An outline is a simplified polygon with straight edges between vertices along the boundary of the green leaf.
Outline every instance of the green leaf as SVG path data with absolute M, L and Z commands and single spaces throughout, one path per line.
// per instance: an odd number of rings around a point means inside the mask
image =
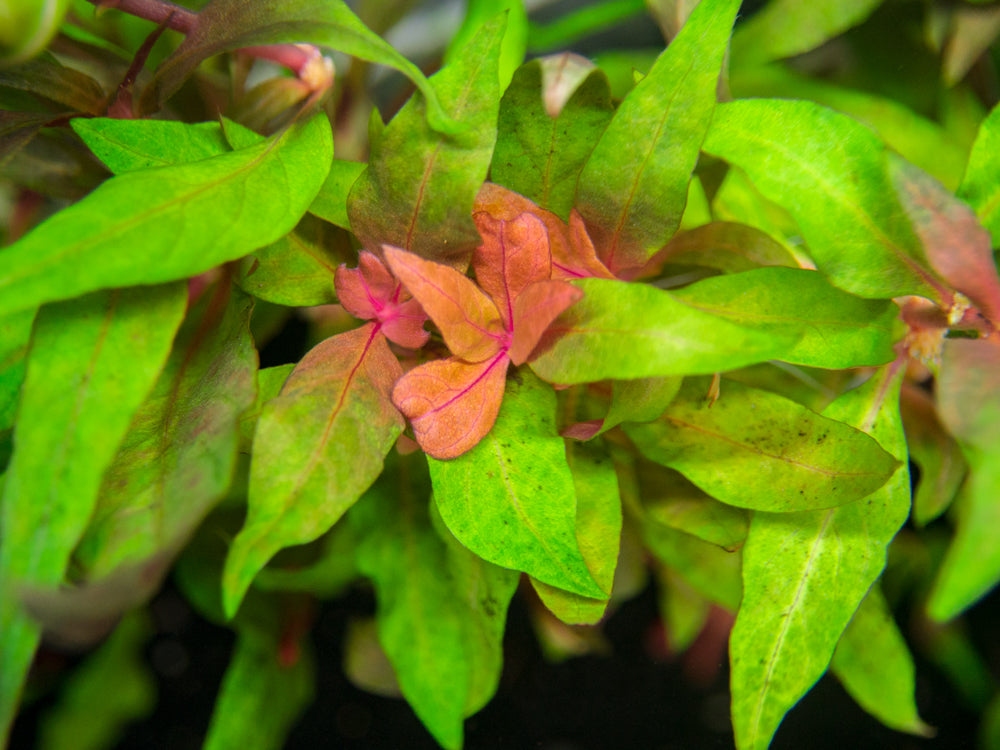
M 107 104 L 104 92 L 99 83 L 89 76 L 75 69 L 64 66 L 51 54 L 44 53 L 32 60 L 13 67 L 0 67 L 0 87 L 7 87 L 30 92 L 80 112 L 96 114 L 104 108 Z
M 256 397 L 251 407 L 244 412 L 240 419 L 240 452 L 250 454 L 255 430 L 264 404 L 277 397 L 285 382 L 295 367 L 294 362 L 283 365 L 260 369 L 257 373 L 257 382 Z
M 736 611 L 740 603 L 741 595 L 740 565 L 742 560 L 739 555 L 685 533 L 657 523 L 647 517 L 642 524 L 641 531 L 644 545 L 655 558 L 664 564 L 700 595 L 732 612 Z
M 41 629 L 23 613 L 17 589 L 24 585 L 56 586 L 63 582 L 72 552 L 83 534 L 97 502 L 102 475 L 112 461 L 133 416 L 152 387 L 167 358 L 173 336 L 183 316 L 186 299 L 183 284 L 99 293 L 41 309 L 37 317 L 14 437 L 15 450 L 7 471 L 2 502 L 3 543 L 0 547 L 0 645 L 0 737 L 8 727 Z
M 530 50 L 545 50 L 567 46 L 588 35 L 605 30 L 609 27 L 642 13 L 645 9 L 643 0 L 598 0 L 574 11 L 566 13 L 546 25 L 530 24 L 528 43 Z
M 330 528 L 382 472 L 384 457 L 402 431 L 405 422 L 390 400 L 391 387 L 403 372 L 376 324 L 371 323 L 325 340 L 306 355 L 286 381 L 279 396 L 264 405 L 254 439 L 246 523 L 230 549 L 223 580 L 225 612 L 232 617 L 253 578 L 275 553 L 284 547 L 311 542 Z
M 366 249 L 377 252 L 383 243 L 394 245 L 432 260 L 465 267 L 470 253 L 481 241 L 472 219 L 473 200 L 486 177 L 495 141 L 500 95 L 497 74 L 499 49 L 503 36 L 503 17 L 499 17 L 482 27 L 460 56 L 430 80 L 446 110 L 464 127 L 460 133 L 447 137 L 430 130 L 424 120 L 422 103 L 412 99 L 392 120 L 373 145 L 369 166 L 353 185 L 348 202 L 351 229 Z
M 42 0 L 21 0 L 17 2 L 5 3 L 0 18 L 0 64 L 18 63 L 39 54 L 56 34 L 70 5 L 70 0 L 57 0 L 53 2 Z
M 781 513 L 829 508 L 858 500 L 882 486 L 896 471 L 900 463 L 884 451 L 873 438 L 847 424 L 817 414 L 778 395 L 750 388 L 731 381 L 722 382 L 720 398 L 714 403 L 707 402 L 708 379 L 689 378 L 660 420 L 652 423 L 625 425 L 624 430 L 647 458 L 679 471 L 710 495 L 723 502 L 739 507 Z
M 656 257 L 658 261 L 671 264 L 703 266 L 716 269 L 726 273 L 734 273 L 751 270 L 760 266 L 797 266 L 795 259 L 782 244 L 761 230 L 745 224 L 718 221 L 676 234 Z
M 644 494 L 643 505 L 647 518 L 663 526 L 682 531 L 731 552 L 737 550 L 745 541 L 750 517 L 745 510 L 717 501 L 703 492 L 677 472 L 662 467 L 656 475 L 657 481 L 648 485 Z
M 235 649 L 222 682 L 203 747 L 207 750 L 227 750 L 231 748 L 246 750 L 279 750 L 286 745 L 287 735 L 300 715 L 313 699 L 315 671 L 311 650 L 307 648 L 297 652 L 290 664 L 283 655 L 283 634 L 259 627 L 242 627 L 237 638 Z
M 347 206 L 349 194 L 353 185 L 364 171 L 367 166 L 363 163 L 334 159 L 326 179 L 309 208 L 310 213 L 341 228 L 351 229 Z
M 586 597 L 603 598 L 607 595 L 594 580 L 580 550 L 576 535 L 577 502 L 572 473 L 567 463 L 564 442 L 556 432 L 554 422 L 556 403 L 554 390 L 522 369 L 508 385 L 494 428 L 473 449 L 455 459 L 439 460 L 428 457 L 437 506 L 445 523 L 458 540 L 476 554 L 494 564 L 524 572 L 545 583 Z
M 876 585 L 868 592 L 837 645 L 831 664 L 832 670 L 855 701 L 866 711 L 887 726 L 896 730 L 927 737 L 932 736 L 933 730 L 920 719 L 915 702 L 915 665 L 905 640 L 894 620 L 880 588 Z
M 358 569 L 373 580 L 378 605 L 377 620 L 379 640 L 394 668 L 404 696 L 438 742 L 447 749 L 462 747 L 463 719 L 479 710 L 492 696 L 498 684 L 502 665 L 502 640 L 507 608 L 519 581 L 517 574 L 485 562 L 457 543 L 440 521 L 430 518 L 418 460 L 401 457 L 398 471 L 387 471 L 347 516 L 360 541 L 357 554 Z
M 228 491 L 236 464 L 240 416 L 254 403 L 257 356 L 248 328 L 252 301 L 224 280 L 206 291 L 181 326 L 172 353 L 152 393 L 137 413 L 123 445 L 103 481 L 99 502 L 88 531 L 75 554 L 90 581 L 117 580 L 133 603 L 152 594 L 174 558 L 209 511 Z
M 26 358 L 36 311 L 29 309 L 0 318 L 0 431 L 8 429 L 13 426 L 26 366 Z
M 903 368 L 890 366 L 880 371 L 864 385 L 838 398 L 823 413 L 859 427 L 883 443 L 898 460 L 891 481 L 861 500 L 828 510 L 789 514 L 754 513 L 743 552 L 744 595 L 730 639 L 732 714 L 737 748 L 767 748 L 782 718 L 825 672 L 843 631 L 885 566 L 887 547 L 909 513 L 910 485 L 905 441 L 898 409 L 898 394 Z
M 342 263 L 355 261 L 357 256 L 346 231 L 308 215 L 301 220 L 296 228 L 273 243 L 257 250 L 242 260 L 236 281 L 245 292 L 272 303 L 293 307 L 331 304 L 337 301 L 334 279 L 335 269 Z
M 703 150 L 744 170 L 764 196 L 788 210 L 801 228 L 810 255 L 834 285 L 864 297 L 892 297 L 913 293 L 940 300 L 941 281 L 929 270 L 922 247 L 898 201 L 888 170 L 888 152 L 884 143 L 867 127 L 848 117 L 807 101 L 763 100 L 738 100 L 717 106 Z
M 471 39 L 478 30 L 496 17 L 498 13 L 504 12 L 506 17 L 506 26 L 499 59 L 499 83 L 502 90 L 507 88 L 515 72 L 522 64 L 525 56 L 528 31 L 528 19 L 523 0 L 469 0 L 466 7 L 466 14 L 461 25 L 451 38 L 445 51 L 444 64 L 450 63 L 454 57 Z
M 616 380 L 612 382 L 612 397 L 608 412 L 603 421 L 602 431 L 625 422 L 650 422 L 659 418 L 676 395 L 682 383 L 682 379 L 678 377 L 663 377 L 659 378 L 644 378 L 632 380 Z
M 797 344 L 779 358 L 783 361 L 805 366 L 839 369 L 883 364 L 895 359 L 894 345 L 902 336 L 902 327 L 896 322 L 899 308 L 891 300 L 868 300 L 856 297 L 831 285 L 822 274 L 809 270 L 773 266 L 705 279 L 682 289 L 673 291 L 674 298 L 704 312 L 729 320 L 746 328 L 798 338 Z
M 554 383 L 569 384 L 612 379 L 627 379 L 713 373 L 772 359 L 780 359 L 795 346 L 795 338 L 786 334 L 755 331 L 693 308 L 676 299 L 672 294 L 644 284 L 604 279 L 584 279 L 572 282 L 586 294 L 551 325 L 536 351 L 531 366 L 540 377 Z
M 991 234 L 993 247 L 1000 247 L 1000 183 L 995 179 L 1000 167 L 1000 106 L 996 106 L 982 123 L 971 151 L 964 178 L 958 190 L 958 196 L 972 206 L 983 225 Z
M 144 659 L 144 649 L 152 634 L 152 626 L 146 613 L 133 613 L 125 617 L 107 641 L 80 666 L 74 670 L 62 689 L 57 703 L 44 714 L 40 728 L 39 750 L 103 750 L 116 744 L 128 723 L 145 716 L 153 710 L 156 700 L 156 681 L 151 669 Z
M 291 564 L 285 567 L 265 567 L 254 581 L 254 588 L 266 591 L 306 592 L 324 599 L 340 596 L 358 576 L 355 564 L 355 550 L 359 541 L 352 525 L 342 522 L 334 526 L 321 541 L 322 545 L 317 557 L 307 564 Z
M 611 594 L 618 559 L 622 524 L 622 512 L 616 473 L 609 457 L 579 444 L 569 443 L 567 449 L 577 500 L 576 537 L 581 552 L 592 576 L 607 596 L 599 599 L 580 596 L 532 579 L 532 584 L 544 604 L 562 621 L 569 624 L 595 624 L 603 617 Z
M 442 109 L 433 89 L 418 68 L 364 25 L 342 0 L 284 0 L 279 3 L 259 3 L 252 0 L 214 0 L 199 12 L 197 24 L 177 49 L 156 71 L 152 81 L 143 92 L 139 104 L 141 111 L 147 113 L 158 110 L 164 101 L 177 91 L 187 77 L 207 58 L 243 47 L 284 43 L 307 43 L 328 47 L 361 59 L 391 67 L 405 74 L 423 94 L 429 123 L 438 132 L 453 132 L 455 126 Z
M 732 39 L 732 56 L 737 66 L 747 67 L 751 65 L 796 55 L 809 51 L 863 21 L 881 4 L 883 0 L 814 0 L 808 4 L 793 0 L 772 0 L 766 7 L 739 26 Z
M 116 175 L 148 168 L 182 164 L 218 156 L 232 150 L 219 122 L 208 122 L 189 124 L 176 121 L 146 119 L 132 120 L 105 118 L 74 118 L 69 122 L 73 129 L 96 156 Z M 265 140 L 234 122 L 226 121 L 226 128 L 246 131 L 254 142 L 247 147 Z
M 657 590 L 658 610 L 663 622 L 668 649 L 673 653 L 682 653 L 690 647 L 707 623 L 711 608 L 711 602 L 700 594 L 677 573 L 667 566 L 658 566 Z
M 22 239 L 0 252 L 0 315 L 103 288 L 157 283 L 191 276 L 241 256 L 288 233 L 303 215 L 326 175 L 332 148 L 330 126 L 321 114 L 267 143 L 192 163 L 130 173 L 110 179 L 79 202 L 56 214 Z
M 577 179 L 595 143 L 610 120 L 613 110 L 606 75 L 594 67 L 568 92 L 559 97 L 565 102 L 560 108 L 550 89 L 556 85 L 549 81 L 575 62 L 569 54 L 529 62 L 517 71 L 500 104 L 498 135 L 490 172 L 492 180 L 523 195 L 566 220 L 574 203 Z
M 716 102 L 716 86 L 728 40 L 739 5 L 738 0 L 703 0 L 645 78 L 626 96 L 590 156 L 579 178 L 575 203 L 591 229 L 599 256 L 613 272 L 642 265 L 674 235 L 680 224 L 688 192 L 688 184 Z

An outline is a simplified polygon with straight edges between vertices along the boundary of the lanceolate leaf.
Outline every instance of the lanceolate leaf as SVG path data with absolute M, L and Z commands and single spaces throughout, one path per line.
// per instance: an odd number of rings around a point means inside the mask
M 783 717 L 825 672 L 842 633 L 885 565 L 887 547 L 909 513 L 910 485 L 904 436 L 898 409 L 898 393 L 903 369 L 891 366 L 880 371 L 864 385 L 838 398 L 823 413 L 843 420 L 874 435 L 898 459 L 896 471 L 887 484 L 855 502 L 829 510 L 785 515 L 754 512 L 743 552 L 744 595 L 730 641 L 733 725 L 738 749 L 766 749 Z
M 627 379 L 692 374 L 709 374 L 771 359 L 781 359 L 794 348 L 796 337 L 788 334 L 757 331 L 695 309 L 674 298 L 672 294 L 644 284 L 602 279 L 582 279 L 572 283 L 584 292 L 584 297 L 570 308 L 551 325 L 538 346 L 531 368 L 547 381 L 565 384 L 597 381 L 608 378 Z
M 422 103 L 412 99 L 393 119 L 373 145 L 368 168 L 353 185 L 348 202 L 351 229 L 367 249 L 377 252 L 383 243 L 397 246 L 424 257 L 463 268 L 480 239 L 471 218 L 474 199 L 487 174 L 496 136 L 496 124 L 499 101 L 497 63 L 504 22 L 500 16 L 482 27 L 461 55 L 432 78 L 432 84 L 447 111 L 463 126 L 460 132 L 449 137 L 431 131 L 424 120 Z
M 406 477 L 422 473 L 413 459 L 401 458 L 398 470 L 387 472 L 347 516 L 360 541 L 357 553 L 358 569 L 373 580 L 378 603 L 377 624 L 380 641 L 395 670 L 403 694 L 435 738 L 446 748 L 461 748 L 464 718 L 479 710 L 489 700 L 498 685 L 502 661 L 502 638 L 508 605 L 517 585 L 518 575 L 483 561 L 458 544 L 445 528 L 436 529 L 428 514 L 427 500 L 420 483 Z
M 220 689 L 203 747 L 207 750 L 224 750 L 238 747 L 244 750 L 278 750 L 285 746 L 290 729 L 312 700 L 314 691 L 315 669 L 311 649 L 299 650 L 293 663 L 283 663 L 281 655 L 281 632 L 269 632 L 261 628 L 243 627 L 237 637 L 236 644 Z
M 126 607 L 141 602 L 155 590 L 172 561 L 211 508 L 228 491 L 236 464 L 240 416 L 254 404 L 257 358 L 249 330 L 252 301 L 224 280 L 205 292 L 182 325 L 169 360 L 149 398 L 137 412 L 122 447 L 105 476 L 97 509 L 75 556 L 96 590 L 108 579 L 125 588 Z
M 334 159 L 326 179 L 309 208 L 309 212 L 335 225 L 345 229 L 351 229 L 347 206 L 349 193 L 354 183 L 367 167 L 364 163 Z
M 371 323 L 328 339 L 309 352 L 288 378 L 279 396 L 264 406 L 253 443 L 247 521 L 231 547 L 223 579 L 226 615 L 233 616 L 254 576 L 280 548 L 311 542 L 331 527 L 381 473 L 384 457 L 403 429 L 403 419 L 389 400 L 390 389 L 403 372 L 376 325 Z
M 521 382 L 510 383 L 493 430 L 471 450 L 456 459 L 441 461 L 428 457 L 437 505 L 446 524 L 459 541 L 482 558 L 499 565 L 528 573 L 538 580 L 583 596 L 602 598 L 606 595 L 592 578 L 576 539 L 576 499 L 572 474 L 567 463 L 563 439 L 556 434 L 554 423 L 556 400 L 552 388 L 523 371 L 516 376 Z
M 739 27 L 732 40 L 732 56 L 739 65 L 748 66 L 804 53 L 865 20 L 882 2 L 882 0 L 820 0 L 806 4 L 790 0 L 772 0 L 766 7 Z
M 500 104 L 499 132 L 491 168 L 491 179 L 527 197 L 566 220 L 573 205 L 578 176 L 595 143 L 611 118 L 613 110 L 606 75 L 595 67 L 579 82 L 559 112 L 552 112 L 545 99 L 543 88 L 544 70 L 561 61 L 564 67 L 575 63 L 575 57 L 567 53 L 554 59 L 528 62 L 517 71 Z
M 97 114 L 106 103 L 105 95 L 99 83 L 89 76 L 75 69 L 61 65 L 55 57 L 49 53 L 44 53 L 32 60 L 13 67 L 0 66 L 0 86 L 27 91 L 59 103 L 76 111 Z
M 140 171 L 112 178 L 77 203 L 60 212 L 0 254 L 0 315 L 45 303 L 102 288 L 156 283 L 192 276 L 276 240 L 292 229 L 305 211 L 325 177 L 333 149 L 329 122 L 321 115 L 285 132 L 277 140 L 192 163 Z
M 55 586 L 63 581 L 72 551 L 82 536 L 96 504 L 102 476 L 113 458 L 134 414 L 149 392 L 166 360 L 174 334 L 183 316 L 186 298 L 183 284 L 151 288 L 103 292 L 41 309 L 36 323 L 14 438 L 16 447 L 3 486 L 0 555 L 0 682 L 0 737 L 4 737 L 41 630 L 22 610 L 17 589 L 22 585 Z
M 860 706 L 887 726 L 897 730 L 930 737 L 934 731 L 920 720 L 915 701 L 915 665 L 905 640 L 894 620 L 880 588 L 877 584 L 868 592 L 837 645 L 831 664 L 832 670 L 848 692 Z
M 920 243 L 899 203 L 888 170 L 888 152 L 883 142 L 869 129 L 849 117 L 806 101 L 752 99 L 733 101 L 717 107 L 703 150 L 743 169 L 763 195 L 789 211 L 801 228 L 810 255 L 835 286 L 865 297 L 891 297 L 915 293 L 940 300 L 942 283 L 930 270 Z
M 590 228 L 601 230 L 594 238 L 600 257 L 613 272 L 642 265 L 667 242 L 679 226 L 687 196 L 687 187 L 715 106 L 716 88 L 728 39 L 740 3 L 736 0 L 703 0 L 645 78 L 625 98 L 595 147 L 579 177 L 576 204 Z
M 996 106 L 982 123 L 971 152 L 965 175 L 957 195 L 972 206 L 983 225 L 990 231 L 994 248 L 1000 246 L 1000 185 L 995 177 L 1000 167 L 1000 106 Z
M 532 579 L 532 584 L 545 605 L 561 620 L 569 624 L 596 624 L 604 615 L 611 592 L 618 560 L 622 521 L 622 512 L 616 473 L 610 459 L 597 451 L 571 442 L 567 447 L 577 500 L 576 535 L 580 550 L 594 579 L 606 594 L 605 598 L 594 599 L 577 595 Z
M 454 124 L 442 110 L 434 91 L 418 68 L 365 26 L 342 0 L 284 0 L 279 3 L 259 3 L 248 0 L 213 0 L 198 15 L 196 27 L 174 53 L 157 69 L 154 79 L 143 93 L 140 105 L 145 112 L 155 111 L 206 58 L 242 47 L 283 43 L 309 43 L 328 47 L 362 59 L 392 67 L 407 75 L 424 96 L 428 119 L 433 127 L 442 131 L 454 130 Z
M 711 496 L 732 505 L 761 511 L 784 512 L 829 508 L 858 500 L 885 484 L 900 463 L 884 451 L 874 439 L 851 426 L 817 414 L 796 403 L 766 391 L 755 390 L 728 380 L 722 383 L 720 398 L 711 405 L 707 399 L 709 384 L 707 379 L 687 379 L 661 419 L 651 423 L 624 425 L 626 432 L 648 458 L 679 471 Z
M 799 337 L 797 344 L 779 358 L 783 361 L 800 365 L 836 369 L 883 364 L 894 359 L 895 338 L 902 338 L 902 326 L 897 325 L 898 307 L 889 300 L 868 300 L 854 296 L 831 285 L 822 274 L 815 271 L 774 266 L 710 278 L 673 292 L 675 298 L 695 308 L 752 329 Z
M 175 165 L 217 156 L 232 150 L 219 122 L 189 124 L 176 121 L 145 119 L 136 120 L 103 118 L 74 118 L 69 124 L 97 157 L 116 175 L 147 168 Z M 247 130 L 236 122 L 226 121 L 226 128 Z M 265 139 L 248 130 L 253 141 L 259 142 Z

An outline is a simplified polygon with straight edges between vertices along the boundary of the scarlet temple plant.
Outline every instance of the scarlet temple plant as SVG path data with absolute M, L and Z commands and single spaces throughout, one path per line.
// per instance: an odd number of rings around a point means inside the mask
M 916 702 L 913 645 L 981 704 L 984 744 L 997 747 L 1000 711 L 935 644 L 962 641 L 961 615 L 1000 582 L 1000 548 L 993 538 L 1000 511 L 1000 286 L 993 249 L 1000 245 L 1000 113 L 997 90 L 972 86 L 969 67 L 996 75 L 996 56 L 970 28 L 996 10 L 933 3 L 926 22 L 941 46 L 940 112 L 924 98 L 925 80 L 897 83 L 865 67 L 853 88 L 809 73 L 815 48 L 872 53 L 867 29 L 897 29 L 897 5 L 919 20 L 926 4 L 771 0 L 754 14 L 737 0 L 645 3 L 669 44 L 643 56 L 548 54 L 621 3 L 540 26 L 519 2 L 471 2 L 431 78 L 377 34 L 408 18 L 397 3 L 367 3 L 354 12 L 340 0 L 211 0 L 195 10 L 156 0 L 75 1 L 16 10 L 0 27 L 0 174 L 8 199 L 0 274 L 0 737 L 8 741 L 40 643 L 100 647 L 66 682 L 47 727 L 72 727 L 73 701 L 88 696 L 88 721 L 109 737 L 148 708 L 141 613 L 168 575 L 202 616 L 235 629 L 238 637 L 205 745 L 279 747 L 313 696 L 315 657 L 309 645 L 315 603 L 366 585 L 378 601 L 374 620 L 349 629 L 347 670 L 356 683 L 401 693 L 441 747 L 462 747 L 465 720 L 489 702 L 500 680 L 507 609 L 521 582 L 540 636 L 597 629 L 652 571 L 671 648 L 680 653 L 727 616 L 734 744 L 741 750 L 769 747 L 785 715 L 828 670 L 865 710 L 896 731 L 929 736 Z M 386 124 L 374 103 L 367 62 L 399 70 L 416 89 Z M 260 352 L 290 320 L 306 321 L 311 345 L 284 364 L 261 367 Z M 909 605 L 914 626 L 905 634 L 892 615 Z

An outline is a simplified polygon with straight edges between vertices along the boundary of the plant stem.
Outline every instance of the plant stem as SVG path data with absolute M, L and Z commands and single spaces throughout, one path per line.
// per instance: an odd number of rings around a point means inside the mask
M 164 0 L 87 0 L 101 9 L 111 8 L 160 24 L 165 23 L 167 27 L 185 34 L 189 33 L 195 29 L 197 22 L 197 14 L 187 9 Z

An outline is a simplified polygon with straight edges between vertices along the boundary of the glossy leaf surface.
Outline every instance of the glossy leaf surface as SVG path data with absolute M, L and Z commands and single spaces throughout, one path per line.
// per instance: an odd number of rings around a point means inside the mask
M 247 522 L 230 549 L 223 581 L 226 614 L 233 615 L 254 576 L 280 548 L 312 541 L 329 529 L 372 483 L 382 471 L 384 457 L 403 429 L 403 419 L 389 400 L 390 388 L 403 371 L 374 324 L 367 325 L 325 340 L 306 355 L 286 381 L 279 396 L 264 405 L 255 436 L 251 463 Z
M 580 550 L 576 535 L 576 497 L 572 474 L 567 463 L 563 439 L 558 436 L 554 427 L 555 395 L 551 387 L 522 371 L 508 387 L 494 429 L 471 450 L 448 462 L 428 458 L 436 503 L 444 522 L 460 542 L 484 559 L 504 567 L 526 572 L 542 582 L 585 596 L 603 598 L 605 594 L 593 579 Z
M 705 379 L 688 379 L 660 419 L 653 423 L 625 425 L 625 431 L 647 458 L 677 470 L 710 495 L 732 505 L 761 511 L 787 512 L 829 508 L 858 500 L 884 485 L 898 468 L 898 461 L 884 451 L 874 439 L 851 426 L 817 414 L 783 397 L 728 381 L 722 383 L 720 398 L 711 405 L 707 399 L 709 382 Z
M 609 378 L 624 379 L 710 373 L 731 369 L 770 359 L 780 359 L 795 346 L 795 337 L 784 333 L 766 333 L 747 328 L 693 308 L 674 298 L 672 294 L 643 284 L 601 279 L 582 279 L 572 283 L 584 293 L 584 297 L 553 323 L 543 337 L 530 366 L 547 381 L 565 384 L 596 381 Z
M 800 365 L 833 369 L 883 364 L 895 358 L 894 340 L 902 337 L 902 327 L 895 323 L 899 310 L 891 301 L 861 299 L 834 287 L 820 273 L 802 269 L 767 267 L 703 280 L 672 293 L 675 298 L 695 308 L 751 329 L 797 337 L 797 344 L 779 358 L 783 361 Z
M 577 184 L 576 205 L 589 227 L 602 230 L 594 237 L 599 256 L 612 271 L 641 266 L 666 243 L 678 228 L 687 197 L 687 187 L 715 105 L 715 92 L 726 44 L 740 3 L 735 0 L 702 0 L 648 74 L 626 96 L 589 157 Z
M 275 141 L 191 163 L 129 173 L 108 180 L 82 200 L 60 212 L 0 254 L 0 315 L 101 288 L 157 283 L 192 276 L 275 240 L 292 230 L 322 184 L 333 149 L 327 118 L 318 116 L 290 130 Z
M 789 211 L 801 229 L 811 257 L 836 286 L 864 297 L 889 297 L 915 293 L 938 299 L 941 282 L 927 268 L 927 260 L 919 241 L 896 198 L 888 169 L 888 150 L 871 130 L 850 118 L 810 102 L 759 99 L 729 102 L 717 107 L 703 150 L 744 170 L 763 195 Z
M 879 439 L 899 461 L 890 481 L 862 499 L 829 510 L 785 515 L 754 512 L 743 552 L 744 595 L 730 639 L 732 707 L 737 748 L 767 748 L 784 715 L 827 669 L 835 647 L 858 607 L 885 566 L 886 548 L 909 514 L 910 486 L 904 435 L 898 409 L 899 376 L 886 367 L 864 385 L 836 399 L 823 414 L 844 420 Z

